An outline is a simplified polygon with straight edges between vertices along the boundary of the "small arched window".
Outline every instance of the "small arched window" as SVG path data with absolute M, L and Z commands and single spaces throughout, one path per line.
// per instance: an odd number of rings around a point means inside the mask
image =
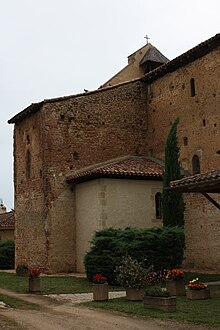
M 162 217 L 162 194 L 159 192 L 157 192 L 155 196 L 155 207 L 156 215 L 156 219 L 161 219 Z
M 31 175 L 31 157 L 30 152 L 31 151 L 27 150 L 26 155 L 26 175 L 27 179 L 30 179 Z
M 201 173 L 200 172 L 200 161 L 198 156 L 196 155 L 194 155 L 192 159 L 192 165 L 193 171 L 193 175 Z

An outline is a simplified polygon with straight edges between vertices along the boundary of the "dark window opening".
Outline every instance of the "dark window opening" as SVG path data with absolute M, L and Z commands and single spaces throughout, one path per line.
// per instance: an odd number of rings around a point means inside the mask
M 188 137 L 185 137 L 183 138 L 184 146 L 186 146 L 188 145 Z
M 206 122 L 204 118 L 203 120 L 203 127 L 207 126 L 206 125 Z
M 194 155 L 192 159 L 192 165 L 193 171 L 193 175 L 195 174 L 199 174 L 200 172 L 200 161 L 198 156 L 196 155 Z
M 191 97 L 194 97 L 196 93 L 195 92 L 195 81 L 193 77 L 190 81 L 190 87 L 191 93 Z
M 31 157 L 30 152 L 31 151 L 27 150 L 26 155 L 26 175 L 27 179 L 30 179 L 31 175 Z
M 162 217 L 162 195 L 159 191 L 157 194 L 156 192 L 155 199 L 155 203 L 156 215 L 156 219 L 161 219 Z
M 78 152 L 74 151 L 73 156 L 73 160 L 78 160 L 79 159 L 79 155 Z

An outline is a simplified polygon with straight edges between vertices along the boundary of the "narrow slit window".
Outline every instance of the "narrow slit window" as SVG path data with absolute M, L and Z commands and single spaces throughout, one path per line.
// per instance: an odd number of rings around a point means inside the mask
M 198 156 L 196 155 L 194 155 L 192 159 L 192 165 L 193 171 L 193 175 L 201 173 L 200 172 L 200 161 Z
M 27 179 L 30 179 L 31 175 L 31 157 L 30 152 L 31 151 L 27 150 L 26 155 L 26 175 Z
M 155 207 L 156 215 L 156 219 L 161 219 L 162 217 L 162 195 L 159 191 L 157 194 L 156 192 L 155 199 Z
M 193 77 L 190 81 L 190 85 L 191 97 L 194 97 L 196 93 L 195 90 L 195 80 Z

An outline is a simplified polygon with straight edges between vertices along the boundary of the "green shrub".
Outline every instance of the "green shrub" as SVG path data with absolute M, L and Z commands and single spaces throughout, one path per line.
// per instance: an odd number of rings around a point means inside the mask
M 169 292 L 163 289 L 159 286 L 150 286 L 145 289 L 145 296 L 158 297 L 168 297 L 170 296 Z
M 182 263 L 184 248 L 184 233 L 182 228 L 178 227 L 155 227 L 146 229 L 138 228 L 115 229 L 111 228 L 97 231 L 93 237 L 90 251 L 85 256 L 84 263 L 88 279 L 92 281 L 92 276 L 96 273 L 100 273 L 107 277 L 110 284 L 116 284 L 114 268 L 121 263 L 122 258 L 128 255 L 140 262 L 147 268 L 153 265 L 156 271 L 178 267 Z
M 16 269 L 16 275 L 21 276 L 28 276 L 29 272 L 28 266 L 25 264 L 21 264 L 17 266 Z
M 15 249 L 13 240 L 3 240 L 1 241 L 0 242 L 0 269 L 14 269 L 14 251 Z

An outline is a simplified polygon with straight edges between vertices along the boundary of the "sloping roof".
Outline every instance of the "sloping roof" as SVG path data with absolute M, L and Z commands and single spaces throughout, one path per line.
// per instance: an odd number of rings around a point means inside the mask
M 220 34 L 216 34 L 215 36 L 199 44 L 193 48 L 184 53 L 165 64 L 151 71 L 142 78 L 139 79 L 148 83 L 149 83 L 167 74 L 168 73 L 172 72 L 198 59 L 199 58 L 204 56 L 210 52 L 214 49 L 220 46 Z
M 12 211 L 8 212 L 2 213 L 0 215 L 0 230 L 10 229 L 14 229 L 15 225 L 15 223 L 14 212 Z
M 179 68 L 184 66 L 190 63 L 212 51 L 214 49 L 220 46 L 220 34 L 216 34 L 215 36 L 203 42 L 186 52 L 165 64 L 164 64 L 148 73 L 143 77 L 132 80 L 133 81 L 142 81 L 148 83 L 150 83 L 155 80 L 165 75 L 170 72 L 172 72 Z M 88 93 L 84 93 L 49 99 L 43 101 L 38 103 L 34 103 L 29 106 L 22 111 L 17 114 L 8 121 L 9 124 L 15 123 L 21 120 L 25 117 L 40 110 L 43 104 L 55 102 L 70 99 L 70 98 L 86 96 L 90 94 L 103 92 L 103 90 L 116 88 L 121 85 L 124 85 L 130 83 L 130 81 L 126 81 L 128 82 L 123 82 L 117 85 L 112 86 L 98 89 Z
M 118 178 L 141 179 L 162 180 L 163 166 L 161 162 L 148 158 L 142 157 L 135 157 L 129 156 L 122 159 L 112 160 L 107 163 L 105 163 L 85 168 L 70 175 L 66 179 L 68 183 L 77 183 L 82 182 L 101 177 Z
M 149 47 L 147 51 L 141 60 L 139 64 L 142 65 L 149 61 L 151 62 L 166 63 L 170 61 L 155 47 L 151 45 L 151 47 Z
M 209 172 L 200 174 L 198 174 L 184 178 L 179 180 L 173 181 L 170 184 L 170 189 L 174 191 L 187 192 L 199 192 L 216 193 L 220 193 L 220 169 Z

